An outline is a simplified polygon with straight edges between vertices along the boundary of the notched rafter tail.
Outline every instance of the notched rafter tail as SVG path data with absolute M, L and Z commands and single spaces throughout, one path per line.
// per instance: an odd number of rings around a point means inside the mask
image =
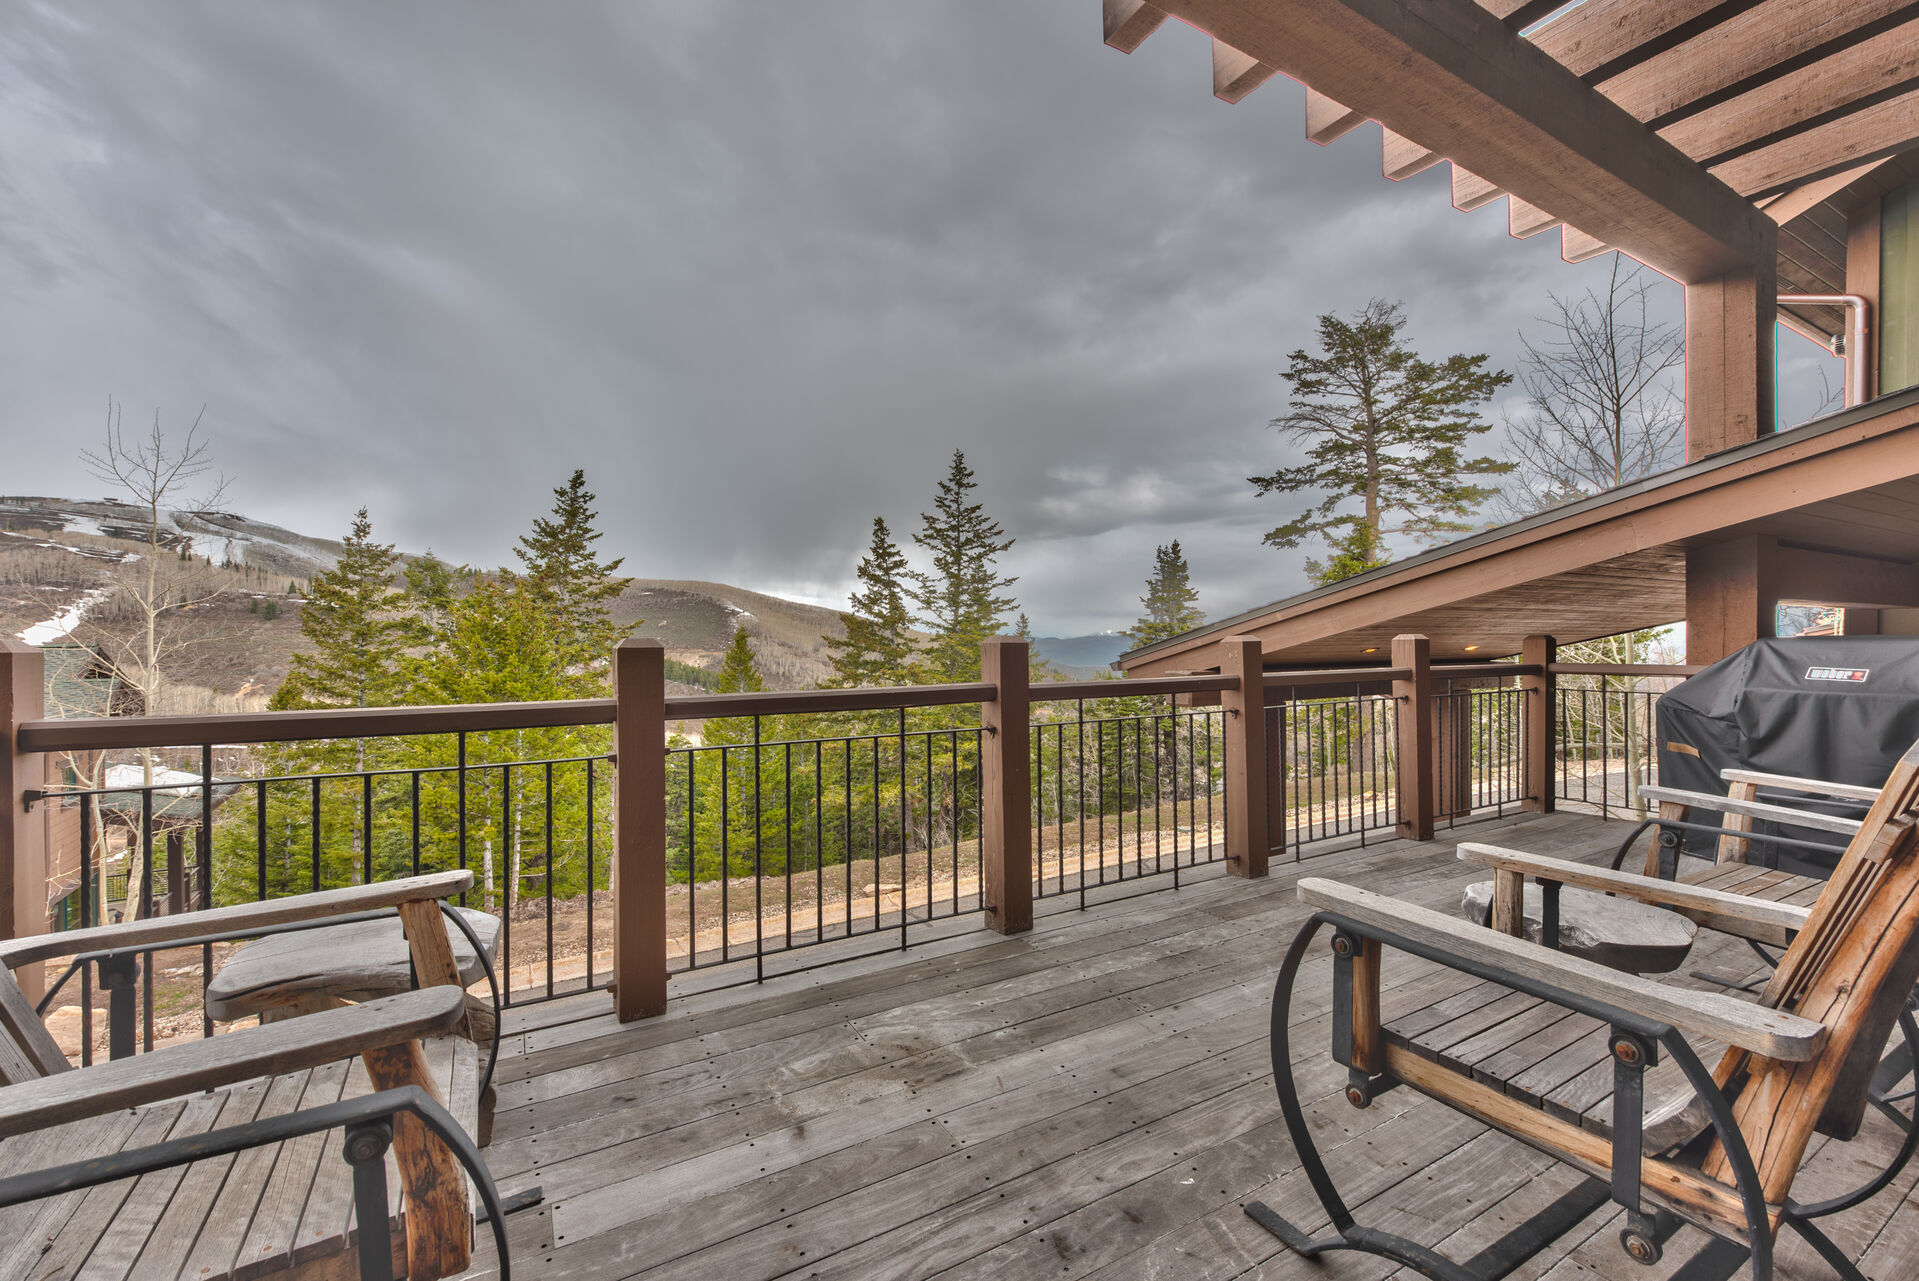
M 1496 185 L 1462 168 L 1456 161 L 1452 164 L 1452 201 L 1455 208 L 1464 211 L 1476 210 L 1499 199 L 1507 193 Z
M 1259 62 L 1251 56 L 1215 38 L 1212 42 L 1213 90 L 1214 96 L 1230 104 L 1236 104 L 1277 73 L 1277 69 Z
M 1566 262 L 1574 264 L 1584 262 L 1610 251 L 1610 245 L 1569 225 L 1562 224 L 1562 257 Z
M 1163 22 L 1167 16 L 1164 11 L 1142 0 L 1103 0 L 1103 38 L 1106 45 L 1128 54 L 1136 50 Z
M 1536 235 L 1561 225 L 1562 219 L 1515 196 L 1509 196 L 1508 208 L 1509 230 L 1512 236 L 1523 239 Z
M 1425 171 L 1440 163 L 1443 157 L 1416 142 L 1382 126 L 1382 171 L 1389 180 L 1400 181 Z
M 1305 112 L 1306 116 L 1306 135 L 1309 140 L 1320 145 L 1326 145 L 1350 132 L 1368 119 L 1364 114 L 1349 108 L 1309 86 L 1306 90 Z

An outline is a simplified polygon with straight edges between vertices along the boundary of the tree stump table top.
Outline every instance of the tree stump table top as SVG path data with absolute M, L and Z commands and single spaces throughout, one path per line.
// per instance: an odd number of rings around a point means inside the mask
M 209 1017 L 224 1022 L 259 1014 L 264 1020 L 348 1001 L 356 1003 L 410 990 L 412 983 L 409 951 L 398 916 L 265 936 L 239 947 L 206 987 L 206 1007 Z M 470 986 L 483 980 L 486 970 L 464 935 L 448 920 L 446 926 L 462 982 Z M 458 908 L 496 964 L 503 933 L 499 918 L 470 908 Z
M 1559 950 L 1623 971 L 1639 974 L 1667 973 L 1682 965 L 1691 947 L 1698 927 L 1692 921 L 1673 912 L 1644 903 L 1568 886 L 1560 889 Z M 1462 900 L 1462 915 L 1483 925 L 1489 921 L 1493 889 L 1491 880 L 1466 886 Z M 1543 896 L 1539 885 L 1529 882 L 1524 888 L 1523 913 L 1525 937 L 1535 942 L 1541 941 Z

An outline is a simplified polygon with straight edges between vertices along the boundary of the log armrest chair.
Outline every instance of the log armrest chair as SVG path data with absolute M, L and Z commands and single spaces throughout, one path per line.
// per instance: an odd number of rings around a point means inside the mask
M 1609 1199 L 1627 1212 L 1622 1244 L 1630 1257 L 1651 1264 L 1677 1220 L 1712 1233 L 1715 1250 L 1749 1252 L 1752 1277 L 1766 1281 L 1778 1231 L 1792 1226 L 1848 1281 L 1863 1276 L 1812 1220 L 1862 1202 L 1892 1181 L 1886 1171 L 1844 1196 L 1809 1205 L 1791 1199 L 1792 1183 L 1815 1133 L 1850 1140 L 1863 1122 L 1869 1080 L 1896 1023 L 1912 1051 L 1919 1037 L 1906 1001 L 1919 975 L 1919 744 L 1897 764 L 1816 903 L 1808 910 L 1507 851 L 1474 856 L 1496 870 L 1492 929 L 1368 891 L 1315 878 L 1300 880 L 1299 899 L 1315 910 L 1281 963 L 1271 1025 L 1275 1083 L 1293 1146 L 1333 1226 L 1333 1235 L 1313 1240 L 1257 1202 L 1246 1212 L 1302 1256 L 1342 1249 L 1372 1252 L 1444 1281 L 1498 1278 Z M 1413 1242 L 1356 1223 L 1321 1162 L 1292 1077 L 1288 1028 L 1292 985 L 1314 937 L 1333 930 L 1333 1057 L 1348 1069 L 1347 1101 L 1361 1107 L 1402 1084 L 1513 1136 L 1589 1175 L 1578 1189 L 1463 1266 Z M 1624 892 L 1788 946 L 1758 1003 L 1620 973 L 1551 949 L 1551 901 L 1562 883 Z M 1456 1046 L 1435 1051 L 1418 1026 L 1382 1018 L 1380 970 L 1386 948 L 1399 949 L 1506 995 L 1501 1012 L 1522 1017 L 1521 1005 L 1554 1007 L 1593 1029 L 1579 1041 L 1598 1046 L 1583 1094 L 1556 1101 L 1507 1069 L 1525 1055 L 1463 1061 Z M 1548 927 L 1541 945 L 1510 935 L 1525 875 L 1546 888 Z
M 1718 837 L 1713 854 L 1716 864 L 1746 863 L 1753 843 L 1834 857 L 1860 827 L 1862 810 L 1878 795 L 1877 789 L 1730 768 L 1721 773 L 1728 786 L 1727 796 L 1649 785 L 1638 787 L 1639 800 L 1658 807 L 1658 817 L 1645 820 L 1632 830 L 1614 855 L 1612 866 L 1617 870 L 1642 832 L 1651 829 L 1656 836 L 1645 855 L 1644 875 L 1677 877 L 1681 832 L 1694 831 Z M 1818 831 L 1824 840 L 1755 833 L 1752 824 L 1758 820 Z M 1716 825 L 1696 822 L 1693 812 L 1701 810 L 1721 816 Z M 1797 805 L 1780 803 L 1782 791 L 1798 801 Z M 1761 799 L 1769 793 L 1779 799 Z
M 94 1274 L 128 1277 L 249 1277 L 309 1270 L 338 1277 L 354 1255 L 363 1281 L 389 1281 L 400 1270 L 412 1281 L 458 1275 L 469 1267 L 476 1197 L 492 1227 L 502 1279 L 510 1277 L 500 1198 L 469 1131 L 479 1095 L 478 1053 L 468 1037 L 469 999 L 457 978 L 441 912 L 442 900 L 471 886 L 471 873 L 463 871 L 0 942 L 0 1276 Z M 70 955 L 88 958 L 112 975 L 130 955 L 376 912 L 399 912 L 421 986 L 413 991 L 132 1055 L 89 1066 L 73 1069 L 12 974 L 20 967 Z M 344 1129 L 344 1167 L 325 1165 L 325 1133 Z M 388 1159 L 398 1173 L 398 1188 L 388 1186 Z

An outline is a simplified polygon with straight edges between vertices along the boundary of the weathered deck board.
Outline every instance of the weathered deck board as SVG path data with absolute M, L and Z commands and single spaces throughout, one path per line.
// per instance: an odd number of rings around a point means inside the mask
M 1391 841 L 1274 869 L 1261 883 L 1201 875 L 1182 888 L 1075 911 L 1049 900 L 1031 936 L 952 935 L 910 952 L 871 956 L 752 988 L 718 986 L 719 974 L 681 979 L 665 1018 L 621 1027 L 603 995 L 579 996 L 509 1015 L 492 1164 L 505 1192 L 540 1182 L 549 1202 L 508 1222 L 520 1275 L 535 1278 L 1052 1278 L 1377 1278 L 1394 1272 L 1378 1260 L 1348 1254 L 1306 1265 L 1245 1218 L 1241 1204 L 1257 1197 L 1312 1230 L 1324 1220 L 1290 1148 L 1270 1084 L 1265 1033 L 1273 972 L 1305 914 L 1291 893 L 1295 872 L 1334 877 L 1450 911 L 1473 872 L 1452 859 L 1452 841 L 1471 838 L 1587 860 L 1609 857 L 1623 827 L 1563 813 L 1464 825 L 1431 844 Z M 1329 1062 L 1331 958 L 1316 953 L 1303 965 L 1292 1008 L 1298 1075 L 1329 1164 L 1364 1220 L 1467 1257 L 1579 1181 L 1576 1173 L 1408 1091 L 1393 1091 L 1362 1112 L 1339 1098 L 1345 1075 Z M 1602 1112 L 1611 1079 L 1584 1081 L 1604 1030 L 1401 955 L 1386 967 L 1385 1014 L 1426 1052 L 1580 1115 Z M 1617 1248 L 1618 1214 L 1603 1207 L 1515 1277 L 1667 1277 L 1703 1238 L 1682 1232 L 1658 1268 L 1631 1266 Z M 1919 1260 L 1919 1212 L 1904 1185 L 1835 1220 L 1832 1232 L 1878 1276 L 1898 1275 Z M 1810 1157 L 1797 1195 L 1836 1191 L 1893 1149 L 1892 1127 L 1876 1117 L 1854 1144 L 1822 1143 Z M 1745 978 L 1761 971 L 1746 945 L 1706 933 L 1676 981 L 1694 968 Z M 1804 894 L 1762 869 L 1687 867 L 1729 887 L 1802 901 Z M 1792 1245 L 1781 1248 L 1781 1278 L 1825 1277 L 1821 1263 Z

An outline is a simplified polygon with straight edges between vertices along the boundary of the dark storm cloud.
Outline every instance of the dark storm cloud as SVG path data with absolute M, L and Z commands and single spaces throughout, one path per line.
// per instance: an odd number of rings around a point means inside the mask
M 1297 562 L 1258 543 L 1289 511 L 1244 481 L 1284 461 L 1266 422 L 1285 407 L 1278 370 L 1322 310 L 1352 311 L 1374 294 L 1405 299 L 1422 348 L 1485 351 L 1510 366 L 1517 328 L 1592 274 L 1557 261 L 1557 236 L 1511 242 L 1499 211 L 1451 212 L 1443 167 L 1397 186 L 1380 179 L 1374 128 L 1322 151 L 1301 139 L 1300 90 L 1282 78 L 1236 109 L 1210 99 L 1206 40 L 1174 23 L 1130 59 L 1101 47 L 1094 3 L 670 5 L 124 5 L 15 8 L 0 35 L 0 339 L 8 491 L 94 492 L 72 457 L 112 392 L 136 419 L 157 404 L 181 427 L 202 402 L 240 509 L 309 532 L 337 533 L 364 502 L 384 537 L 474 563 L 497 563 L 569 469 L 586 466 L 612 543 L 641 575 L 712 578 L 840 603 L 874 513 L 910 533 L 954 447 L 967 451 L 990 509 L 1019 541 L 1009 566 L 1041 631 L 1126 625 L 1156 543 L 1181 538 L 1210 612 L 1224 615 L 1299 587 Z

